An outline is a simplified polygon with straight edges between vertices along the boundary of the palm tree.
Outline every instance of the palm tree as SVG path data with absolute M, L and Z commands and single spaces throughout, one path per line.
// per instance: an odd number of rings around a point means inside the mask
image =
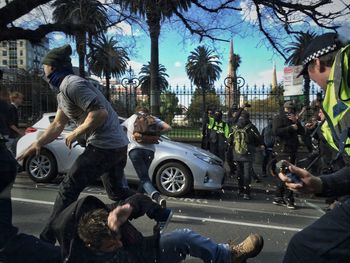
M 141 17 L 145 17 L 149 30 L 151 42 L 151 49 L 150 70 L 151 76 L 150 80 L 151 94 L 151 110 L 152 114 L 159 115 L 160 111 L 160 87 L 158 81 L 159 57 L 159 38 L 161 27 L 161 21 L 167 18 L 169 19 L 174 13 L 174 11 L 183 12 L 188 11 L 191 6 L 191 0 L 164 0 L 160 1 L 148 0 L 116 0 L 113 2 L 120 4 L 122 10 L 128 9 L 132 13 L 140 15 Z
M 213 51 L 203 46 L 198 46 L 188 57 L 186 65 L 186 72 L 191 81 L 199 88 L 202 90 L 202 103 L 203 101 L 202 109 L 205 113 L 205 94 L 209 89 L 212 83 L 218 79 L 222 70 L 219 66 L 222 63 L 218 60 L 218 56 L 214 55 Z
M 300 65 L 302 64 L 303 54 L 304 51 L 308 45 L 317 35 L 317 34 L 313 32 L 308 31 L 306 32 L 302 32 L 296 37 L 295 42 L 290 43 L 290 44 L 286 49 L 285 47 L 285 52 L 290 53 L 290 54 L 286 61 L 286 64 L 293 65 Z M 304 106 L 305 106 L 309 105 L 310 79 L 308 75 L 309 74 L 303 75 L 304 79 Z
M 108 39 L 105 35 L 103 35 L 97 39 L 96 43 L 92 44 L 93 48 L 88 57 L 88 61 L 91 71 L 96 75 L 100 77 L 104 76 L 106 78 L 107 98 L 110 101 L 110 85 L 109 81 L 111 77 L 116 77 L 120 76 L 124 74 L 127 68 L 129 58 L 126 52 L 123 48 L 117 46 L 117 41 L 112 37 Z
M 88 33 L 91 40 L 91 36 L 96 35 L 102 34 L 105 30 L 107 26 L 108 21 L 107 10 L 100 1 L 96 0 L 57 0 L 53 2 L 52 7 L 54 8 L 53 15 L 53 21 L 61 23 L 77 24 L 82 26 L 82 29 L 73 34 L 76 41 L 76 48 L 79 58 L 79 75 L 83 77 L 85 76 L 84 64 L 86 53 L 86 44 L 87 40 L 86 33 Z
M 140 71 L 140 75 L 139 80 L 140 80 L 142 93 L 149 95 L 150 95 L 151 87 L 151 77 L 150 66 L 150 62 L 147 63 L 149 64 L 144 64 L 141 69 Z M 166 73 L 166 68 L 161 64 L 159 64 L 158 75 L 159 90 L 161 91 L 161 92 L 166 90 L 168 88 L 169 84 L 166 78 L 170 76 Z

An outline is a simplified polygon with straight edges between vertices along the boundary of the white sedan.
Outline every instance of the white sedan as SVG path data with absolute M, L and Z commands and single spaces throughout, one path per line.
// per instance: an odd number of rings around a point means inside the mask
M 221 189 L 225 172 L 222 160 L 209 152 L 188 144 L 171 141 L 168 137 L 162 136 L 160 143 L 156 145 L 155 157 L 150 167 L 149 172 L 152 182 L 156 185 L 160 192 L 168 196 L 178 197 L 184 195 L 193 189 L 196 190 L 214 190 Z M 23 161 L 21 164 L 28 173 L 31 179 L 39 183 L 49 182 L 55 179 L 58 175 L 67 173 L 76 159 L 85 150 L 78 145 L 70 149 L 65 145 L 65 136 L 76 127 L 72 124 L 69 124 L 59 137 L 49 144 L 44 146 L 39 156 L 33 156 Z M 33 143 L 55 118 L 55 113 L 45 113 L 41 119 L 31 127 L 26 129 L 26 135 L 21 138 L 17 145 L 17 154 L 19 155 Z M 137 181 L 139 180 L 130 160 L 128 160 L 124 171 L 127 179 L 131 181 Z M 121 123 L 124 119 L 120 118 Z

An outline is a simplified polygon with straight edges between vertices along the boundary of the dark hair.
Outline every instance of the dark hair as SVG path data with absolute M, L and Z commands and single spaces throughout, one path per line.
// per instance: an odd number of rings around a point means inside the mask
M 136 113 L 141 111 L 145 113 L 149 114 L 149 109 L 147 107 L 141 106 L 137 106 L 135 110 Z
M 101 247 L 104 240 L 108 240 L 114 238 L 118 233 L 113 231 L 108 227 L 107 221 L 109 213 L 107 210 L 101 208 L 91 211 L 90 211 L 83 215 L 81 217 L 78 224 L 78 234 L 80 238 L 85 244 L 85 245 L 93 250 L 99 250 Z
M 333 64 L 337 53 L 338 53 L 339 50 L 334 50 L 336 51 L 331 52 L 320 57 L 319 56 L 320 64 L 320 71 L 321 73 L 324 72 L 326 67 L 332 67 Z M 313 60 L 309 63 L 308 68 L 310 68 L 314 67 L 315 63 L 315 60 Z

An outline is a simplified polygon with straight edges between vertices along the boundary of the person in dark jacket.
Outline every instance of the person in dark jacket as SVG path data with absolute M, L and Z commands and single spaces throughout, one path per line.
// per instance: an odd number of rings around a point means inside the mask
M 266 127 L 264 127 L 261 134 L 264 146 L 263 156 L 262 169 L 262 176 L 265 177 L 267 176 L 267 167 L 268 163 L 271 159 L 273 154 L 273 148 L 275 144 L 275 135 L 273 134 L 272 125 L 272 119 L 269 119 Z
M 253 169 L 253 161 L 255 152 L 257 147 L 262 145 L 260 133 L 254 124 L 250 121 L 249 117 L 249 113 L 246 111 L 242 111 L 241 115 L 238 120 L 236 125 L 233 126 L 231 135 L 233 139 L 233 153 L 234 159 L 237 163 L 238 169 L 238 184 L 239 190 L 238 195 L 243 195 L 243 199 L 247 200 L 251 200 L 250 191 L 250 186 Z
M 78 234 L 79 238 L 84 244 L 86 248 L 93 252 L 94 256 L 103 257 L 104 262 L 139 262 L 152 263 L 156 262 L 165 263 L 175 263 L 183 262 L 187 255 L 200 258 L 205 262 L 229 263 L 234 262 L 246 262 L 246 259 L 256 256 L 261 250 L 263 245 L 263 241 L 262 237 L 256 234 L 248 236 L 240 245 L 234 245 L 233 243 L 225 244 L 219 244 L 215 243 L 209 239 L 200 235 L 189 229 L 180 229 L 167 233 L 149 237 L 145 237 L 133 227 L 129 220 L 141 216 L 145 211 L 145 207 L 161 207 L 157 204 L 153 203 L 149 197 L 136 195 L 129 198 L 126 204 L 119 206 L 110 213 L 106 213 L 106 209 L 91 210 L 81 217 L 78 224 Z M 120 256 L 117 256 L 113 253 L 123 251 L 129 261 L 118 260 Z M 68 216 L 73 213 L 67 213 Z
M 18 139 L 24 135 L 24 132 L 19 129 L 19 118 L 18 107 L 22 105 L 24 97 L 22 93 L 16 91 L 10 93 L 10 102 L 11 100 L 10 109 L 10 113 L 9 134 L 9 138 L 8 147 L 14 156 L 16 156 L 16 148 L 18 140 Z
M 20 263 L 24 262 L 29 263 L 61 263 L 62 261 L 59 247 L 41 240 L 34 236 L 20 233 L 16 227 L 12 225 L 12 211 L 11 192 L 13 183 L 17 173 L 17 163 L 10 151 L 7 148 L 5 144 L 6 140 L 0 132 L 0 212 L 0 262 L 7 263 Z
M 273 118 L 272 128 L 275 135 L 278 138 L 282 148 L 274 147 L 278 155 L 277 158 L 279 160 L 287 160 L 291 163 L 295 164 L 299 143 L 298 134 L 303 135 L 304 133 L 304 128 L 298 120 L 296 115 L 296 111 L 294 103 L 290 101 L 285 102 L 283 108 L 285 110 Z M 282 181 L 277 177 L 277 187 L 273 204 L 278 205 L 286 205 L 290 209 L 296 209 L 295 202 L 293 192 L 287 189 Z M 286 199 L 284 199 L 284 193 Z
M 228 124 L 222 119 L 223 115 L 222 111 L 218 110 L 216 110 L 213 117 L 209 117 L 208 129 L 209 135 L 209 151 L 214 154 L 220 158 L 225 162 L 225 155 L 227 144 L 227 140 L 229 135 L 229 131 L 230 129 Z

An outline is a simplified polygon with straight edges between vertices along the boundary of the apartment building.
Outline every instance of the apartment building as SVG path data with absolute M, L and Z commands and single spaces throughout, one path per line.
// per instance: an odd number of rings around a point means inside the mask
M 47 38 L 45 38 L 39 43 L 34 45 L 30 41 L 22 39 L 16 40 L 9 40 L 0 42 L 0 68 L 4 68 L 17 69 L 15 68 L 23 69 L 29 71 L 37 70 L 44 56 L 49 50 L 49 42 Z

